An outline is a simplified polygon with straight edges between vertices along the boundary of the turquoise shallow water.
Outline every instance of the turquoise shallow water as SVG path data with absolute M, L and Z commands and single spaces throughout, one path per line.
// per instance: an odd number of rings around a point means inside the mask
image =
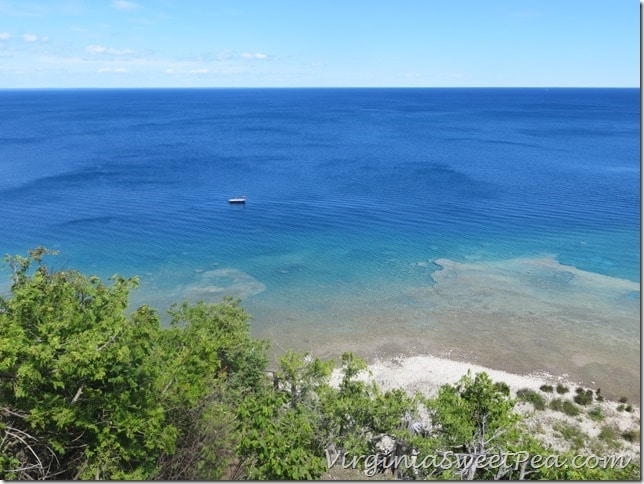
M 639 183 L 639 89 L 288 89 L 280 90 L 150 90 L 0 91 L 0 199 L 3 213 L 0 252 L 22 253 L 39 243 L 62 251 L 53 265 L 76 267 L 106 277 L 114 273 L 140 276 L 141 286 L 133 295 L 134 304 L 146 302 L 160 309 L 183 298 L 219 301 L 223 295 L 240 296 L 254 317 L 254 332 L 297 346 L 357 344 L 378 349 L 371 340 L 401 339 L 397 348 L 440 351 L 460 350 L 464 358 L 477 358 L 497 366 L 565 371 L 589 379 L 619 371 L 628 379 L 639 377 L 640 188 Z M 497 342 L 481 353 L 467 336 L 475 331 Z M 228 206 L 227 198 L 247 194 L 247 206 Z M 554 304 L 550 293 L 563 296 Z M 546 267 L 533 268 L 546 257 Z

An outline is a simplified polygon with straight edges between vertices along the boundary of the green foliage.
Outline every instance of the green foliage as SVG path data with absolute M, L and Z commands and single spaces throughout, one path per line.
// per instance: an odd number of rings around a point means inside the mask
M 640 466 L 638 462 L 633 459 L 627 458 L 620 456 L 621 461 L 612 466 L 602 466 L 597 464 L 596 456 L 586 456 L 580 455 L 575 451 L 571 451 L 562 454 L 559 459 L 560 465 L 548 468 L 542 467 L 539 474 L 533 478 L 552 480 L 640 480 Z
M 251 390 L 258 387 L 263 378 L 267 363 L 267 355 L 268 343 L 250 338 L 248 321 L 251 317 L 240 307 L 240 301 L 227 296 L 221 304 L 207 304 L 203 302 L 192 304 L 185 302 L 179 305 L 173 305 L 169 312 L 172 318 L 171 325 L 172 330 L 165 332 L 166 349 L 178 349 L 177 357 L 172 366 L 173 377 L 178 381 L 191 375 L 212 375 L 217 372 L 236 388 L 243 388 Z M 202 394 L 206 394 L 208 385 L 194 388 Z
M 593 391 L 589 389 L 585 390 L 579 386 L 576 390 L 576 395 L 572 398 L 576 403 L 580 405 L 589 405 L 593 400 Z
M 632 430 L 626 431 L 621 434 L 624 439 L 629 442 L 634 443 L 638 443 L 640 440 L 640 430 L 638 429 L 634 429 Z
M 236 301 L 228 300 L 218 305 L 184 303 L 172 310 L 172 328 L 162 329 L 156 312 L 145 305 L 127 315 L 130 290 L 137 286 L 137 280 L 112 276 L 110 285 L 72 270 L 51 272 L 42 259 L 51 252 L 39 247 L 26 257 L 16 256 L 5 259 L 12 271 L 11 297 L 0 299 L 0 474 L 3 478 L 112 479 L 147 479 L 153 477 L 183 479 L 216 478 L 235 456 L 230 451 L 236 438 L 237 399 L 256 391 L 263 379 L 266 363 L 266 343 L 250 339 L 246 315 Z
M 247 477 L 251 479 L 266 479 L 270 480 L 313 479 L 317 478 L 326 470 L 323 452 L 318 452 L 318 448 L 311 448 L 311 443 L 314 439 L 316 430 L 312 420 L 312 415 L 301 407 L 291 408 L 287 393 L 275 392 L 268 390 L 254 399 L 247 399 L 243 402 L 239 411 L 244 427 L 238 449 L 239 454 L 246 457 L 245 465 Z
M 504 382 L 495 382 L 494 385 L 497 390 L 501 393 L 507 395 L 511 394 L 510 393 L 510 388 L 508 384 Z
M 3 376 L 0 385 L 1 404 L 5 410 L 2 419 L 5 434 L 2 455 L 25 456 L 21 462 L 23 470 L 14 475 L 8 466 L 2 472 L 17 478 L 33 477 L 82 478 L 143 478 L 154 469 L 156 453 L 172 450 L 175 429 L 164 424 L 164 413 L 154 385 L 158 378 L 160 369 L 151 364 L 155 338 L 160 326 L 157 315 L 145 306 L 126 317 L 129 290 L 137 285 L 136 279 L 112 278 L 112 285 L 106 286 L 94 277 L 87 277 L 75 271 L 50 272 L 41 262 L 46 250 L 37 248 L 28 258 L 17 257 L 7 259 L 13 270 L 12 298 L 0 301 L 0 372 Z M 19 435 L 30 435 L 31 445 L 20 441 Z M 29 275 L 33 262 L 38 266 Z M 40 448 L 40 452 L 31 452 L 34 446 Z
M 622 396 L 619 398 L 619 402 L 622 403 L 626 404 L 628 402 L 628 398 L 624 396 Z
M 375 384 L 369 384 L 358 378 L 363 373 L 367 373 L 367 366 L 365 362 L 351 353 L 344 353 L 341 357 L 341 370 L 342 378 L 337 392 L 325 392 L 322 396 L 322 406 L 325 420 L 324 425 L 327 430 L 330 441 L 338 448 L 343 448 L 351 452 L 359 453 L 368 450 L 361 435 L 367 432 L 367 426 L 370 420 L 370 403 L 373 396 L 378 392 Z
M 528 402 L 532 404 L 536 410 L 544 410 L 546 406 L 546 402 L 543 396 L 537 392 L 530 389 L 525 388 L 517 391 L 517 398 L 522 401 Z
M 578 426 L 566 424 L 557 424 L 553 427 L 555 431 L 560 433 L 563 438 L 570 442 L 573 448 L 578 450 L 583 448 L 588 437 Z
M 547 479 L 549 477 L 543 468 L 534 467 L 528 461 L 516 467 L 515 463 L 505 465 L 493 465 L 493 456 L 523 452 L 532 455 L 547 455 L 551 452 L 542 445 L 523 428 L 520 416 L 513 411 L 514 402 L 509 396 L 509 389 L 492 383 L 487 374 L 481 372 L 474 377 L 468 373 L 455 385 L 446 385 L 440 388 L 437 398 L 425 402 L 431 413 L 433 432 L 422 443 L 412 442 L 419 452 L 418 461 L 428 456 L 449 452 L 456 452 L 466 457 L 461 463 L 443 471 L 439 469 L 429 470 L 413 476 L 404 477 L 450 479 L 520 479 L 527 476 Z M 485 464 L 479 466 L 474 464 L 482 456 L 486 457 Z
M 372 400 L 370 407 L 370 414 L 368 424 L 371 431 L 380 434 L 401 434 L 400 430 L 408 431 L 406 429 L 401 429 L 401 421 L 404 416 L 415 416 L 418 406 L 416 399 L 411 397 L 401 389 L 394 389 L 383 393 L 377 392 Z
M 279 368 L 274 372 L 272 388 L 266 385 L 258 395 L 243 401 L 239 412 L 240 420 L 243 424 L 240 430 L 242 436 L 237 450 L 245 459 L 246 476 L 253 479 L 317 479 L 326 470 L 324 456 L 324 447 L 326 443 L 326 435 L 320 431 L 322 418 L 320 411 L 321 406 L 319 394 L 331 392 L 328 382 L 333 365 L 332 361 L 324 362 L 307 354 L 301 354 L 290 351 L 280 358 Z
M 540 390 L 546 393 L 552 393 L 554 390 L 553 386 L 548 384 L 545 384 L 540 386 Z
M 602 394 L 601 395 L 601 390 L 602 389 L 598 388 L 597 389 L 595 392 L 595 397 L 596 401 L 601 402 L 605 401 L 604 400 L 604 398 Z
M 609 425 L 603 425 L 599 432 L 598 439 L 610 444 L 617 444 L 619 439 L 620 435 L 619 429 L 613 426 Z
M 559 398 L 554 398 L 556 399 L 553 399 L 549 402 L 548 407 L 552 410 L 561 412 L 563 407 L 564 400 Z
M 578 416 L 581 412 L 578 406 L 576 406 L 572 401 L 557 398 L 550 401 L 549 406 L 550 409 L 564 413 L 569 416 Z
M 316 358 L 312 358 L 307 354 L 301 354 L 291 351 L 287 351 L 280 359 L 280 366 L 279 370 L 275 372 L 274 381 L 276 388 L 286 393 L 290 402 L 291 408 L 296 408 L 301 403 L 310 404 L 315 394 L 322 386 L 327 386 L 333 367 L 333 361 L 324 362 Z
M 171 307 L 171 325 L 159 335 L 156 357 L 158 365 L 165 368 L 157 387 L 162 389 L 159 396 L 166 409 L 167 421 L 179 430 L 175 452 L 162 454 L 155 478 L 167 480 L 182 479 L 187 480 L 220 478 L 225 470 L 236 458 L 234 449 L 239 437 L 237 419 L 239 401 L 262 390 L 267 360 L 267 343 L 252 339 L 249 334 L 248 317 L 236 300 L 226 297 L 221 304 L 207 304 L 200 302 L 192 305 L 187 302 Z
M 569 388 L 561 383 L 558 383 L 556 387 L 556 390 L 558 394 L 564 394 L 569 392 Z
M 333 362 L 323 362 L 308 355 L 288 352 L 280 360 L 280 367 L 274 373 L 272 391 L 267 390 L 260 400 L 246 400 L 239 414 L 246 426 L 239 447 L 239 454 L 246 456 L 247 476 L 254 479 L 289 479 L 318 478 L 326 469 L 325 452 L 329 446 L 337 451 L 355 455 L 372 452 L 369 436 L 375 433 L 392 433 L 399 430 L 402 417 L 414 407 L 413 399 L 400 390 L 383 393 L 374 385 L 366 383 L 360 377 L 367 368 L 364 361 L 350 353 L 342 354 L 341 382 L 338 389 L 330 387 L 328 382 Z
M 433 421 L 440 426 L 440 434 L 445 444 L 450 447 L 462 445 L 473 440 L 478 435 L 485 434 L 490 435 L 496 431 L 508 428 L 515 424 L 518 418 L 512 411 L 514 404 L 508 394 L 496 388 L 487 373 L 477 373 L 473 378 L 469 372 L 457 384 L 441 386 L 437 399 L 426 402 L 432 413 Z
M 593 420 L 596 421 L 600 421 L 604 420 L 605 416 L 604 415 L 601 407 L 600 406 L 596 406 L 588 412 L 589 417 Z

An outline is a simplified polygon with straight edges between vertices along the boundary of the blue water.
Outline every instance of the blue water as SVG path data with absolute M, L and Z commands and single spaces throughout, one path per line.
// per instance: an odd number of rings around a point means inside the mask
M 115 273 L 142 279 L 134 299 L 163 308 L 178 298 L 211 295 L 214 301 L 226 293 L 243 296 L 259 327 L 269 327 L 287 316 L 305 326 L 324 317 L 337 320 L 338 331 L 348 331 L 361 310 L 377 312 L 380 304 L 399 304 L 400 315 L 418 302 L 404 299 L 407 288 L 433 286 L 437 257 L 457 261 L 497 261 L 550 254 L 563 265 L 620 279 L 640 282 L 640 118 L 638 89 L 199 89 L 191 90 L 68 90 L 0 91 L 0 203 L 2 218 L 0 253 L 23 253 L 40 244 L 61 252 L 51 265 L 73 267 L 105 277 Z M 247 194 L 247 206 L 229 206 L 227 198 Z

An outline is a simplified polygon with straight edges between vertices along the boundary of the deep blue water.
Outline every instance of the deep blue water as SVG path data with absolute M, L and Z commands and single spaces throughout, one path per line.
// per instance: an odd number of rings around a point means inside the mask
M 62 252 L 52 265 L 76 267 L 100 275 L 141 276 L 139 298 L 161 303 L 190 295 L 194 284 L 229 286 L 247 299 L 261 326 L 263 308 L 279 306 L 300 316 L 326 311 L 314 301 L 375 287 L 373 294 L 433 284 L 434 259 L 491 261 L 551 254 L 562 264 L 617 278 L 640 281 L 640 120 L 639 89 L 197 89 L 193 90 L 66 90 L 0 91 L 0 205 L 2 213 L 0 253 L 23 253 L 39 244 Z M 205 271 L 233 267 L 235 274 L 217 273 L 210 282 L 200 279 Z M 247 194 L 247 206 L 229 206 L 227 198 Z

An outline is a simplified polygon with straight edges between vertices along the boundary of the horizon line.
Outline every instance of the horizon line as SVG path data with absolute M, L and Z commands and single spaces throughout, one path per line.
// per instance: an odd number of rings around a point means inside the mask
M 23 91 L 32 90 L 100 90 L 153 89 L 202 89 L 213 89 L 211 90 L 224 89 L 228 90 L 237 89 L 242 90 L 246 89 L 250 90 L 267 89 L 411 89 L 526 89 L 543 89 L 547 90 L 552 89 L 640 89 L 642 86 L 351 86 L 346 86 L 75 86 L 55 87 L 51 86 L 47 87 L 0 87 L 0 91 L 19 90 Z

